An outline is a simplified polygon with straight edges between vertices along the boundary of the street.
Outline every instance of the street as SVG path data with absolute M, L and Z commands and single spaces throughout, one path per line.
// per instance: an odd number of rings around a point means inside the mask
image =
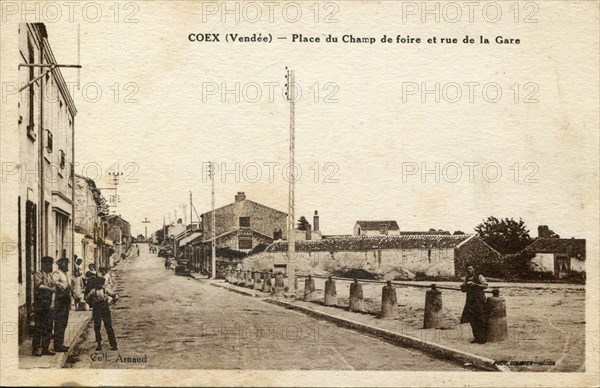
M 120 263 L 115 271 L 116 285 L 115 290 L 121 298 L 111 309 L 119 350 L 110 351 L 104 327 L 102 331 L 104 350 L 97 353 L 92 321 L 79 340 L 67 364 L 71 368 L 106 368 L 249 369 L 353 370 L 464 370 L 461 365 L 435 359 L 415 350 L 402 348 L 369 336 L 335 326 L 283 308 L 212 286 L 208 282 L 175 275 L 173 271 L 164 269 L 164 259 L 149 253 L 147 244 L 140 244 L 140 258 Z

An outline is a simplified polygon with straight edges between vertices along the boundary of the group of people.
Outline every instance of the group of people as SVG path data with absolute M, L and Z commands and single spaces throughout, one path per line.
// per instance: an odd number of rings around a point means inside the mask
M 149 246 L 149 253 L 156 253 L 158 252 L 157 247 L 151 244 Z
M 54 259 L 48 255 L 41 259 L 41 269 L 34 274 L 34 313 L 35 325 L 32 343 L 32 352 L 33 356 L 53 355 L 57 352 L 67 352 L 70 348 L 64 344 L 64 338 L 69 318 L 69 313 L 73 301 L 76 310 L 87 310 L 92 309 L 97 350 L 102 350 L 101 325 L 103 321 L 112 350 L 117 350 L 116 337 L 114 333 L 109 305 L 117 301 L 119 296 L 110 289 L 112 278 L 109 271 L 102 267 L 99 275 L 94 264 L 90 264 L 84 278 L 82 274 L 82 260 L 75 257 L 75 264 L 72 277 L 69 273 L 69 259 L 65 257 L 60 258 L 57 262 L 58 269 L 53 272 Z M 50 341 L 54 335 L 54 352 L 49 349 Z

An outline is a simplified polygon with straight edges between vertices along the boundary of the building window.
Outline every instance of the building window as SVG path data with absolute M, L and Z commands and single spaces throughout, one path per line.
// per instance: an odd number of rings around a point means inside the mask
M 239 249 L 252 249 L 252 238 L 244 237 L 240 237 L 239 240 Z
M 50 130 L 46 129 L 47 135 L 47 143 L 46 148 L 48 153 L 52 153 L 53 149 L 53 136 Z
M 28 114 L 27 135 L 33 140 L 35 140 L 35 134 L 34 111 L 35 91 L 34 89 L 35 85 L 31 84 L 28 88 Z M 28 63 L 33 64 L 35 60 L 33 48 L 30 40 L 28 38 Z M 29 82 L 33 81 L 35 75 L 34 70 L 35 72 L 35 67 L 28 67 L 28 76 Z
M 60 168 L 63 169 L 65 168 L 66 162 L 66 156 L 64 151 L 62 150 L 60 150 Z
M 250 217 L 239 217 L 239 227 L 250 227 Z

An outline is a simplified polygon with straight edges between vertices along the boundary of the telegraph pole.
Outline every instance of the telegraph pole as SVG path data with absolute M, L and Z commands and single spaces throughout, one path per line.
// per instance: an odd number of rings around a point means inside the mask
M 287 80 L 286 86 L 287 88 L 286 95 L 290 105 L 289 145 L 289 173 L 288 177 L 289 181 L 288 217 L 288 288 L 290 292 L 295 293 L 295 96 L 295 74 L 294 70 L 289 70 L 286 66 L 287 74 L 286 76 Z
M 145 227 L 145 239 L 147 239 L 147 224 L 151 222 L 146 218 L 148 217 L 145 217 L 144 221 L 141 222 L 145 224 L 146 224 Z

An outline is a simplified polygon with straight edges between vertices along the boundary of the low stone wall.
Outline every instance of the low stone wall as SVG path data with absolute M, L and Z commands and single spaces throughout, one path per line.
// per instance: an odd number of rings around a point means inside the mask
M 407 250 L 390 249 L 386 250 L 352 251 L 328 252 L 321 251 L 307 252 L 296 252 L 295 268 L 301 274 L 326 274 L 348 269 L 361 269 L 384 276 L 396 273 L 411 273 L 422 272 L 429 276 L 440 276 L 449 277 L 454 276 L 454 249 L 433 249 L 427 250 L 413 249 Z M 271 270 L 275 264 L 288 264 L 287 252 L 262 252 L 244 259 L 242 265 L 244 269 L 257 270 Z

